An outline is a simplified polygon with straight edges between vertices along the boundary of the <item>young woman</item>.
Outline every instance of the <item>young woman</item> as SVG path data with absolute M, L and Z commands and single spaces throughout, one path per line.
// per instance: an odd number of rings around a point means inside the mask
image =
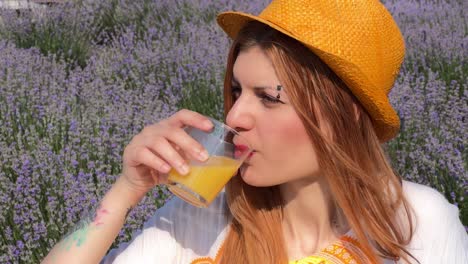
M 218 22 L 227 34 L 234 39 L 228 58 L 224 89 L 225 121 L 249 141 L 256 152 L 243 165 L 212 204 L 204 209 L 194 207 L 175 197 L 158 210 L 129 243 L 125 243 L 104 256 L 124 223 L 126 214 L 152 187 L 165 182 L 165 175 L 172 166 L 183 174 L 187 167 L 182 155 L 205 161 L 207 157 L 200 145 L 182 131 L 182 126 L 187 125 L 209 131 L 211 124 L 207 118 L 192 111 L 182 110 L 169 118 L 146 128 L 132 139 L 124 151 L 122 175 L 103 199 L 95 216 L 54 248 L 44 262 L 111 263 L 362 263 L 468 263 L 468 238 L 458 216 L 458 209 L 432 188 L 402 180 L 392 169 L 381 144 L 395 137 L 399 128 L 399 120 L 387 97 L 401 66 L 404 54 L 404 43 L 397 26 L 384 6 L 379 1 L 312 1 L 273 1 L 259 16 L 227 11 L 218 16 Z M 74 237 L 77 232 L 85 235 L 81 240 Z

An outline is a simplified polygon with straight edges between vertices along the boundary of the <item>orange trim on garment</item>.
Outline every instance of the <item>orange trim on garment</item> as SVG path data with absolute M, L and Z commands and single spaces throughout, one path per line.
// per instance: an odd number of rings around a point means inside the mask
M 356 239 L 352 237 L 347 235 L 340 236 L 340 240 L 328 246 L 315 255 L 301 259 L 302 260 L 290 261 L 289 263 L 311 264 L 320 263 L 332 264 L 365 263 L 369 263 L 369 259 L 367 255 L 362 251 L 360 243 Z M 221 259 L 221 255 L 225 248 L 226 240 L 224 240 L 221 246 L 217 252 L 214 260 L 210 257 L 202 257 L 194 259 L 190 264 L 218 264 Z
M 352 264 L 350 263 L 359 264 L 370 263 L 367 255 L 362 251 L 360 243 L 354 238 L 347 235 L 342 235 L 339 240 L 327 246 L 317 253 L 307 257 L 297 260 L 289 261 L 289 264 Z
M 341 237 L 341 240 L 349 243 L 353 245 L 356 249 L 357 250 L 354 250 L 348 249 L 353 256 L 354 257 L 357 259 L 361 259 L 364 261 L 370 262 L 370 258 L 362 249 L 362 247 L 358 240 L 350 236 L 346 235 L 345 235 Z

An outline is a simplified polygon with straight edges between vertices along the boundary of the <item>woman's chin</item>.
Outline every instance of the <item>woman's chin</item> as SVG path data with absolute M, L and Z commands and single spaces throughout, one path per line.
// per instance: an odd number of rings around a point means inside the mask
M 244 165 L 242 166 L 241 166 L 239 175 L 245 183 L 251 186 L 258 187 L 264 187 L 271 186 L 265 182 L 263 182 L 262 183 L 261 178 L 258 177 L 259 174 L 254 173 L 251 165 Z
M 240 167 L 239 172 L 240 172 L 239 174 L 243 181 L 248 184 L 256 186 L 253 184 L 255 179 L 253 179 L 249 176 L 252 176 L 251 170 L 252 172 L 251 165 L 248 165 L 244 164 Z

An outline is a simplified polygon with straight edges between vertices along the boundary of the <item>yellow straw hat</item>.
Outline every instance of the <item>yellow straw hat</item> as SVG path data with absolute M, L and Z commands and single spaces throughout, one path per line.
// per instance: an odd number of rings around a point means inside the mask
M 385 142 L 395 137 L 399 131 L 400 123 L 399 117 L 389 102 L 388 95 L 399 72 L 405 53 L 404 40 L 397 25 L 388 11 L 378 0 L 360 0 L 356 1 L 346 0 L 274 0 L 257 16 L 245 13 L 232 11 L 220 13 L 217 18 L 218 24 L 231 38 L 235 38 L 242 27 L 249 21 L 259 21 L 301 42 L 318 56 L 343 80 L 368 112 L 373 120 L 373 126 L 381 142 Z

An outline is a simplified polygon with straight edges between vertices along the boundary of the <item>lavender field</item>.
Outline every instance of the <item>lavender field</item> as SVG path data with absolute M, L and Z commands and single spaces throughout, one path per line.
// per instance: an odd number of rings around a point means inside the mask
M 187 108 L 222 120 L 222 90 L 224 70 L 229 41 L 214 20 L 218 11 L 239 10 L 258 13 L 269 1 L 147 0 L 77 0 L 72 3 L 57 5 L 38 11 L 0 9 L 0 263 L 38 263 L 56 242 L 96 204 L 120 174 L 123 149 L 132 137 L 146 125 L 167 117 L 181 108 Z M 402 122 L 401 134 L 385 145 L 395 170 L 406 179 L 436 188 L 452 203 L 459 206 L 462 220 L 468 231 L 468 152 L 466 148 L 468 129 L 467 52 L 467 21 L 462 12 L 466 8 L 462 0 L 441 1 L 427 0 L 386 0 L 385 4 L 401 28 L 406 41 L 407 54 L 399 77 L 390 95 L 392 104 L 397 110 Z M 132 211 L 124 228 L 113 245 L 129 240 L 133 231 L 141 227 L 144 221 L 172 195 L 162 186 L 155 189 Z

